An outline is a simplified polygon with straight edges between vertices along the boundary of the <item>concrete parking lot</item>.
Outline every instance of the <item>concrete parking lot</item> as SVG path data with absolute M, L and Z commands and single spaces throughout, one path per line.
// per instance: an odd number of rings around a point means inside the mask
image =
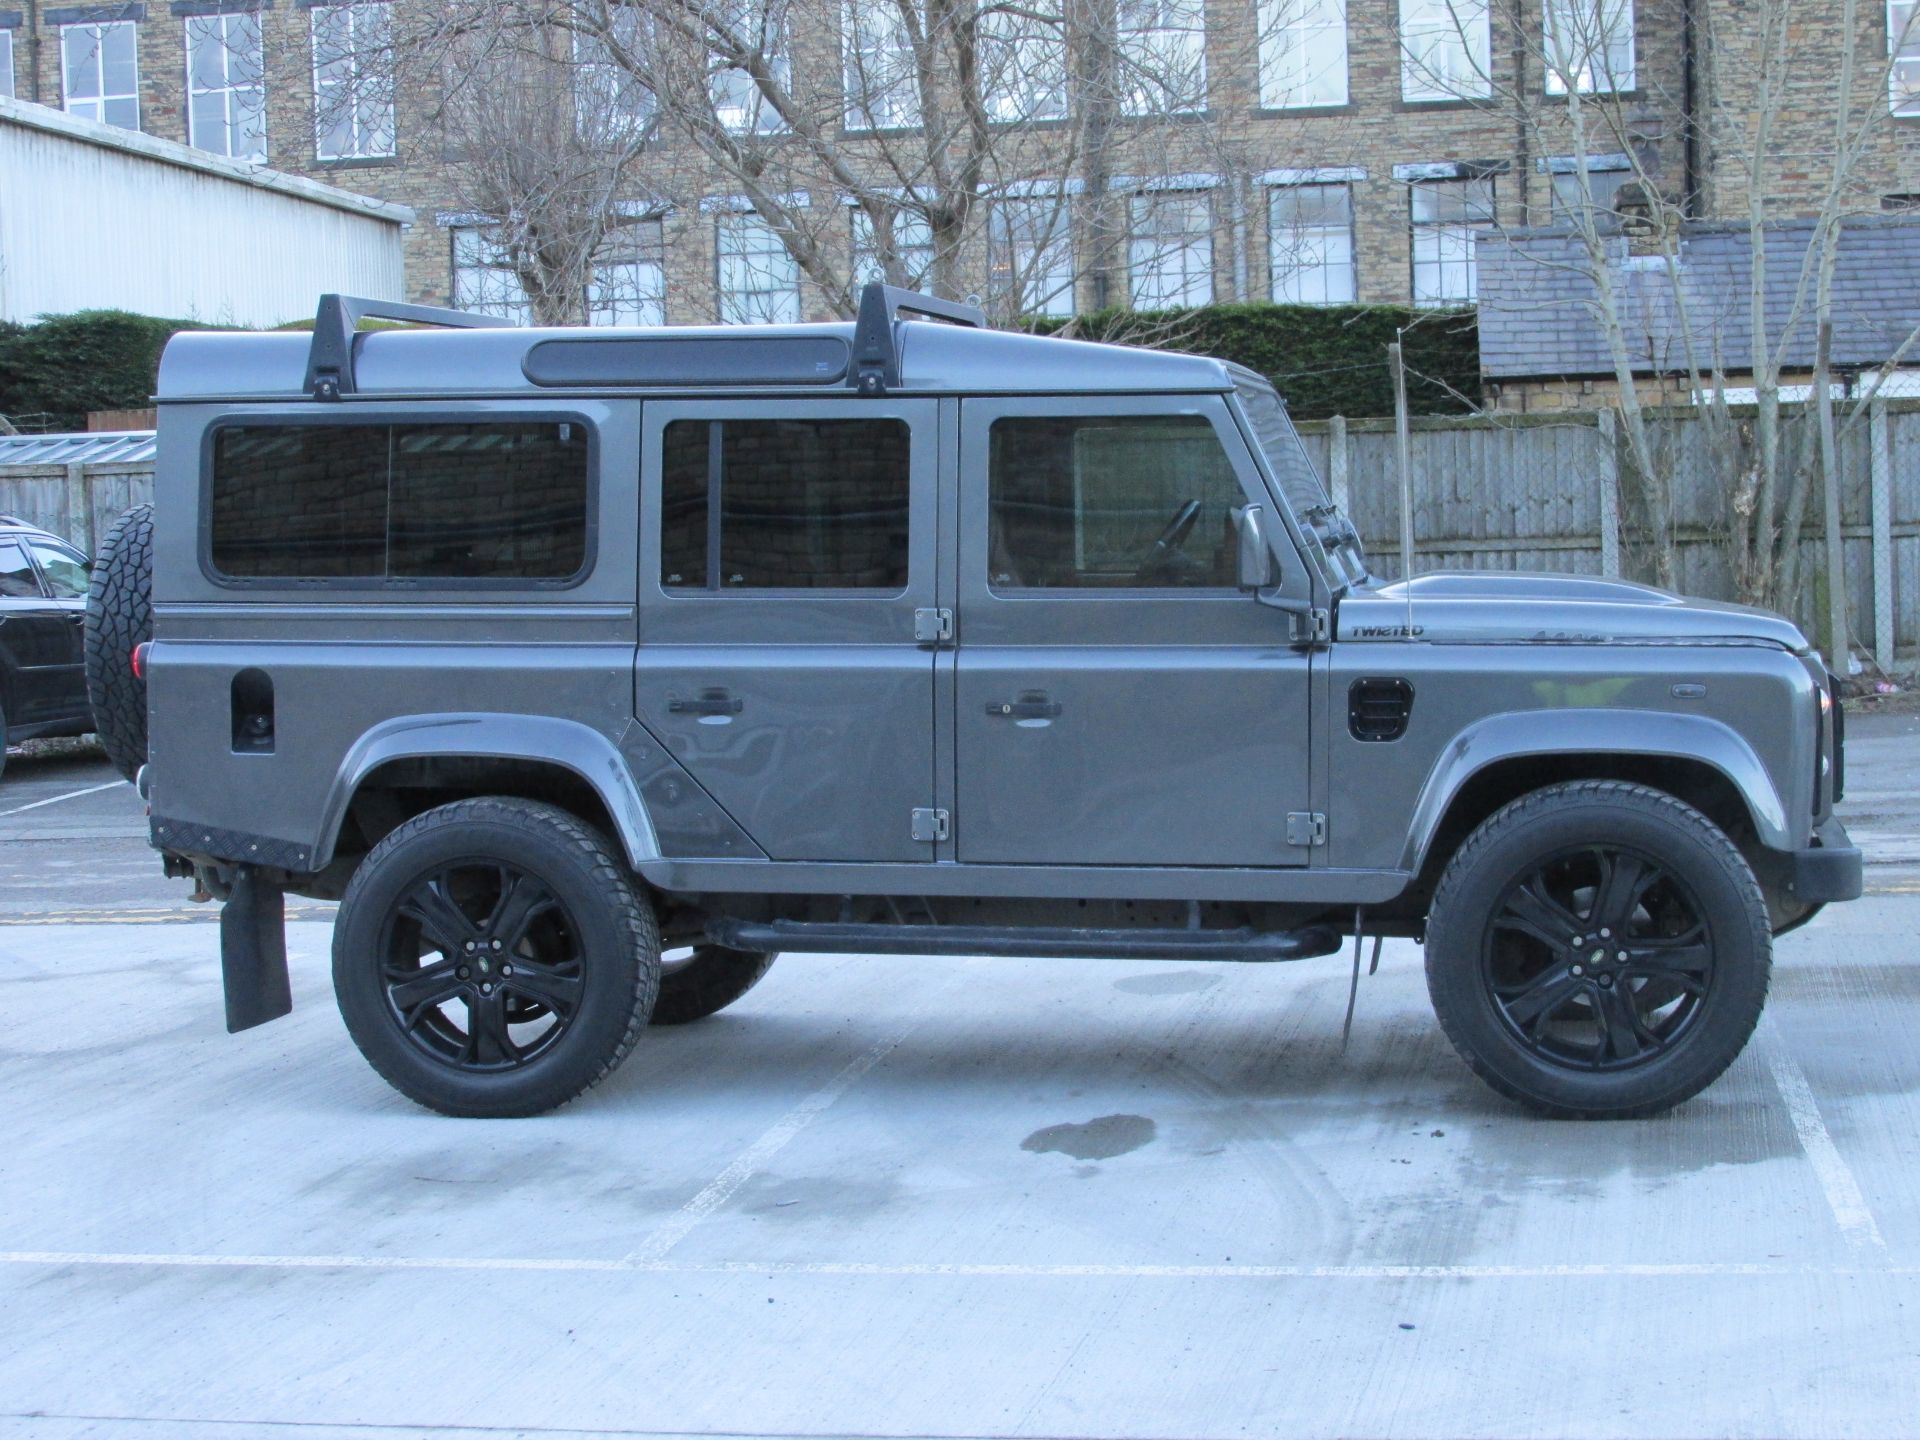
M 742 1004 L 705 1024 L 651 1034 L 613 1080 L 559 1115 L 521 1122 L 453 1122 L 412 1108 L 360 1061 L 333 1008 L 327 976 L 328 906 L 293 907 L 294 1015 L 236 1038 L 223 1031 L 214 914 L 159 877 L 132 794 L 97 758 L 15 758 L 0 789 L 0 1070 L 9 1135 L 0 1166 L 0 1430 L 38 1437 L 656 1435 L 745 1436 L 1730 1436 L 1915 1434 L 1920 1383 L 1920 718 L 1863 716 L 1853 723 L 1850 815 L 1871 859 L 1867 897 L 1780 941 L 1769 1017 L 1739 1063 L 1701 1098 L 1654 1122 L 1561 1125 L 1528 1118 L 1478 1085 L 1431 1022 L 1416 947 L 1390 943 L 1343 1051 L 1344 958 L 1290 966 L 789 957 Z

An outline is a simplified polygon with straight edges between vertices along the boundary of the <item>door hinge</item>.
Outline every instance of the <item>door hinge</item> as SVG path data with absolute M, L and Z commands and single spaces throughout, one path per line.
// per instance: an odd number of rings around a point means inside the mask
M 947 608 L 919 608 L 914 611 L 914 638 L 918 644 L 938 646 L 952 643 L 956 633 L 954 612 Z
M 1307 612 L 1307 627 L 1309 642 L 1317 644 L 1330 642 L 1333 637 L 1330 611 L 1323 608 L 1313 608 Z
M 1286 816 L 1286 839 L 1289 846 L 1306 847 L 1321 846 L 1327 843 L 1327 818 L 1322 812 L 1292 812 Z
M 911 838 L 917 842 L 944 842 L 950 837 L 950 819 L 948 810 L 932 808 L 914 808 L 911 813 Z

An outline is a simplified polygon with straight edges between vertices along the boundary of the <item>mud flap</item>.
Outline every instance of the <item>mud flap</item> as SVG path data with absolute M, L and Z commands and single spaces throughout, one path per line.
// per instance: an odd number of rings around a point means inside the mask
M 284 927 L 284 891 L 261 880 L 254 866 L 237 866 L 229 900 L 224 903 L 220 919 L 222 963 L 227 1029 L 232 1034 L 287 1015 L 292 1009 Z

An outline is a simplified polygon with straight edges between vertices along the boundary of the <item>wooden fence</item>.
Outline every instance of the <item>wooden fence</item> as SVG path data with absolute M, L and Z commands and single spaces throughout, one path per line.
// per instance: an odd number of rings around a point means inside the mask
M 1617 508 L 1622 451 L 1612 413 L 1415 419 L 1411 433 L 1416 569 L 1538 570 L 1648 578 L 1631 514 Z M 1852 636 L 1885 664 L 1920 645 L 1920 400 L 1879 401 L 1840 434 L 1844 558 Z M 1372 565 L 1381 575 L 1398 576 L 1399 494 L 1392 421 L 1336 419 L 1300 425 L 1308 451 L 1365 536 Z M 1733 596 L 1724 537 L 1729 478 L 1710 462 L 1701 420 L 1686 411 L 1663 411 L 1654 420 L 1673 475 L 1679 590 L 1722 600 Z M 40 467 L 0 466 L 0 509 L 61 533 L 92 551 L 118 513 L 151 495 L 150 461 Z M 1816 479 L 1800 547 L 1801 584 L 1788 609 L 1811 636 L 1823 632 L 1825 608 L 1822 512 Z

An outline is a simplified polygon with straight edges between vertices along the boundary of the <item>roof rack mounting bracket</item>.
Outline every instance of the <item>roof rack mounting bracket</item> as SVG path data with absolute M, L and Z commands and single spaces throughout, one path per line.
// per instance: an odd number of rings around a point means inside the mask
M 987 321 L 982 309 L 875 282 L 862 289 L 854 337 L 852 385 L 862 396 L 881 396 L 900 386 L 900 359 L 894 322 L 904 313 L 974 328 L 986 328 Z
M 492 328 L 512 325 L 506 318 L 444 308 L 327 293 L 318 301 L 304 387 L 315 400 L 335 401 L 356 391 L 354 368 L 354 337 L 360 320 L 366 318 L 397 320 L 455 328 Z

